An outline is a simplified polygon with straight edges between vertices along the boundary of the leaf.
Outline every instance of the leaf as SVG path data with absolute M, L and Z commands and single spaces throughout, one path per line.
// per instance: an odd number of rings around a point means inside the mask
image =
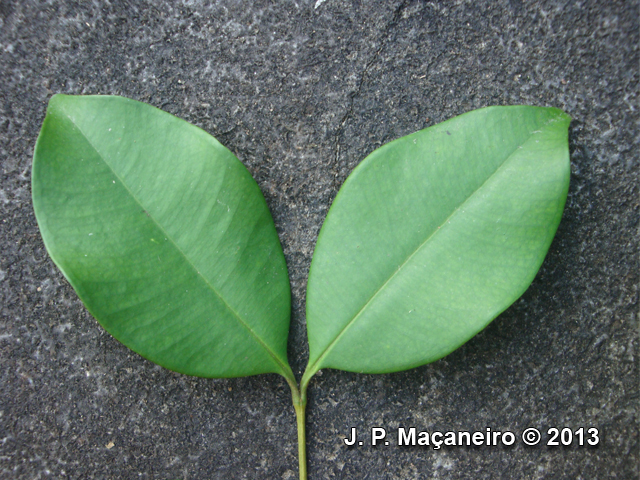
M 527 289 L 544 259 L 561 218 L 567 194 L 570 173 L 567 134 L 570 118 L 559 109 L 518 106 L 479 109 L 392 142 L 373 152 L 353 171 L 339 192 L 322 227 L 312 261 L 307 291 L 307 324 L 311 355 L 305 376 L 307 380 L 321 368 L 334 368 L 358 372 L 379 373 L 403 370 L 438 360 L 463 344 L 509 306 Z
M 152 362 L 182 373 L 206 377 L 233 377 L 270 372 L 289 374 L 286 352 L 290 310 L 290 289 L 284 257 L 269 210 L 255 181 L 234 155 L 204 131 L 148 105 L 120 97 L 56 95 L 51 99 L 35 151 L 32 182 L 34 210 L 48 252 L 95 318 L 117 339 Z

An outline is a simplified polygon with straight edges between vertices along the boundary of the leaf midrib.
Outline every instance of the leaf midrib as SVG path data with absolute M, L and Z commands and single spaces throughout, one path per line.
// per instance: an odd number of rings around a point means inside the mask
M 58 107 L 62 114 L 72 123 L 87 142 L 122 185 L 131 197 L 143 210 L 147 212 L 147 218 L 150 218 L 187 262 L 187 263 L 196 273 L 198 277 L 202 279 L 207 287 L 221 300 L 223 304 L 232 314 L 237 320 L 263 348 L 274 360 L 281 370 L 281 374 L 286 377 L 287 367 L 273 351 L 227 302 L 225 299 L 199 270 L 198 270 L 185 253 L 175 241 L 166 231 L 163 227 L 144 206 L 138 198 L 133 193 L 128 186 L 113 168 L 106 160 L 105 157 L 93 143 L 89 137 L 82 129 L 80 125 L 67 113 L 62 108 Z
M 439 225 L 432 232 L 406 259 L 389 277 L 370 297 L 354 316 L 349 320 L 330 344 L 325 349 L 313 364 L 307 367 L 305 374 L 309 379 L 316 372 L 323 359 L 327 356 L 345 333 L 355 322 L 384 288 L 389 284 L 410 261 L 438 232 L 442 231 L 445 226 L 469 200 L 477 194 L 487 183 L 492 178 L 499 173 L 517 151 L 532 139 L 533 133 L 529 132 L 527 139 L 515 147 L 504 159 L 495 171 L 484 180 L 482 184 L 469 195 L 464 201 L 460 203 L 446 219 Z M 543 122 L 539 129 L 544 129 L 556 118 L 554 117 Z

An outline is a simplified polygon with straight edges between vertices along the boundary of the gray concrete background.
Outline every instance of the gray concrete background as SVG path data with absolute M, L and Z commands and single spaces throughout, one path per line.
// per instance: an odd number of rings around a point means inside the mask
M 30 198 L 31 156 L 48 100 L 53 93 L 122 95 L 150 103 L 207 130 L 235 153 L 259 182 L 273 215 L 288 262 L 294 302 L 288 355 L 298 375 L 307 359 L 304 301 L 307 274 L 318 230 L 339 187 L 356 164 L 381 144 L 478 107 L 501 104 L 527 104 L 561 107 L 574 118 L 570 133 L 572 179 L 565 215 L 543 267 L 525 295 L 474 339 L 442 361 L 406 372 L 387 375 L 361 375 L 328 370 L 312 381 L 308 411 L 308 449 L 310 479 L 636 479 L 639 471 L 638 368 L 638 2 L 481 0 L 448 2 L 332 0 L 248 1 L 66 1 L 0 1 L 0 247 L 0 479 L 295 479 L 297 470 L 295 419 L 287 385 L 276 375 L 228 380 L 205 380 L 177 375 L 141 359 L 101 330 L 48 257 L 37 229 Z M 447 447 L 440 450 L 391 446 L 346 448 L 341 441 L 352 426 L 364 430 L 375 426 L 429 430 L 522 430 L 527 427 L 599 427 L 602 443 L 596 447 Z

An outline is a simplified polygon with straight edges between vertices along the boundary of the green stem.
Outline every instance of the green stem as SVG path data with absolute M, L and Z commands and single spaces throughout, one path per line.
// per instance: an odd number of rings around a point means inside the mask
M 285 376 L 286 379 L 291 389 L 293 405 L 296 413 L 298 438 L 299 475 L 299 480 L 307 480 L 306 440 L 305 412 L 307 400 L 306 399 L 306 385 L 302 388 L 302 392 L 299 390 L 293 373 L 289 370 Z
M 307 471 L 306 448 L 305 412 L 306 402 L 296 405 L 294 402 L 294 406 L 296 413 L 297 420 L 298 442 L 299 470 L 299 476 L 300 480 L 307 480 Z

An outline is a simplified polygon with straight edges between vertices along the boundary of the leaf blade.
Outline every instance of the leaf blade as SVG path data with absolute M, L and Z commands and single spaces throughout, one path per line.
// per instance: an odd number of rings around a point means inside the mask
M 119 340 L 149 359 L 175 371 L 200 376 L 238 376 L 270 372 L 287 373 L 286 346 L 290 307 L 290 293 L 284 258 L 271 217 L 259 189 L 248 172 L 231 153 L 205 132 L 150 106 L 119 97 L 78 97 L 53 96 L 34 155 L 33 186 L 34 208 L 48 251 L 95 317 Z
M 522 294 L 537 272 L 557 228 L 565 201 L 569 178 L 566 130 L 570 118 L 558 110 L 529 107 L 491 107 L 469 113 L 387 144 L 369 155 L 345 182 L 328 214 L 319 236 L 310 271 L 307 299 L 307 319 L 310 347 L 309 374 L 326 367 L 371 373 L 380 373 L 410 368 L 441 358 L 469 339 Z M 524 249 L 524 264 L 517 275 L 508 275 L 511 270 L 500 267 L 503 288 L 479 289 L 487 280 L 496 281 L 497 274 L 487 276 L 486 271 L 473 271 L 479 259 L 500 259 L 501 252 L 474 251 L 468 239 L 474 237 L 473 224 L 479 227 L 486 218 L 480 239 L 488 240 L 487 247 Z M 490 218 L 494 212 L 510 213 L 515 217 L 530 215 L 529 232 L 520 232 L 524 243 L 513 240 L 500 243 L 491 232 L 501 232 L 500 218 Z M 498 189 L 513 189 L 506 197 L 495 194 Z M 463 298 L 475 291 L 479 292 L 470 303 Z M 473 195 L 478 202 L 464 205 Z M 539 158 L 548 160 L 549 165 L 540 165 Z M 504 231 L 515 236 L 514 226 Z M 531 182 L 541 172 L 549 174 Z M 350 285 L 334 279 L 350 279 Z M 459 214 L 466 207 L 472 214 Z M 474 253 L 463 258 L 459 252 Z M 429 241 L 433 246 L 420 251 Z M 463 226 L 454 226 L 461 217 Z M 454 271 L 444 275 L 445 267 Z

